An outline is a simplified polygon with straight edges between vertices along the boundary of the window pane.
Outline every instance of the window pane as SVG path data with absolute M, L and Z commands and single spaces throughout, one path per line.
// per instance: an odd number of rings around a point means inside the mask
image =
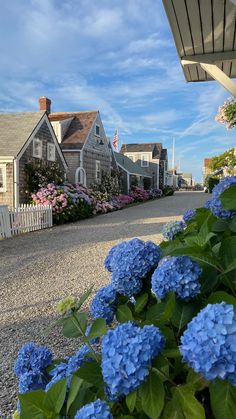
M 41 158 L 42 154 L 42 144 L 41 140 L 37 139 L 34 139 L 33 146 L 33 155 L 34 157 L 38 157 Z
M 96 130 L 95 128 L 96 135 L 100 135 L 100 128 L 97 124 L 96 126 Z
M 53 144 L 48 143 L 47 148 L 47 157 L 49 161 L 55 161 L 55 145 Z
M 4 169 L 0 168 L 0 188 L 3 188 L 4 184 L 3 174 L 3 170 Z

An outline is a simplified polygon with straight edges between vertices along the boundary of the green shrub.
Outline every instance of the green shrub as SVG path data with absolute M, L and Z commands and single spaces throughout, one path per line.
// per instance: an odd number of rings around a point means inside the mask
M 207 185 L 210 194 L 211 193 L 212 193 L 213 188 L 218 184 L 220 180 L 218 179 L 220 178 L 214 177 L 209 177 L 208 182 L 208 187 Z
M 168 186 L 167 186 L 163 188 L 162 191 L 164 196 L 172 196 L 174 193 L 174 189 L 172 187 Z

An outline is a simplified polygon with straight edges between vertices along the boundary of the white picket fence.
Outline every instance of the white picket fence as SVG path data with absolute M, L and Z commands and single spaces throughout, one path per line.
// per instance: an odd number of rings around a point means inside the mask
M 50 206 L 34 205 L 28 205 L 22 205 L 16 208 L 11 209 L 6 205 L 0 205 L 0 238 L 4 238 L 9 237 L 16 235 L 33 231 L 47 228 L 52 227 L 53 223 L 52 216 L 52 209 Z

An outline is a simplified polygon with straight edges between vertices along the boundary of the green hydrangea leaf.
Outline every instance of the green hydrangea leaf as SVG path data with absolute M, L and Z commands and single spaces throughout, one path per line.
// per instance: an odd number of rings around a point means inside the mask
M 234 185 L 226 189 L 225 190 L 219 197 L 220 201 L 221 200 L 223 208 L 226 210 L 236 210 L 236 185 Z
M 133 391 L 133 392 L 127 395 L 126 398 L 126 403 L 128 408 L 131 414 L 133 412 L 136 404 L 137 396 L 137 391 Z
M 103 336 L 106 332 L 106 321 L 102 318 L 97 318 L 93 323 L 90 331 L 88 337 L 89 340 L 94 339 L 94 338 Z
M 171 320 L 172 324 L 180 331 L 194 316 L 198 311 L 199 308 L 197 304 L 193 302 L 191 302 L 191 304 L 178 301 L 177 300 L 175 307 Z
M 83 380 L 75 374 L 73 374 L 71 381 L 69 393 L 67 403 L 67 414 L 72 404 L 76 398 L 79 392 L 83 382 Z
M 213 304 L 217 303 L 226 302 L 226 303 L 234 305 L 234 306 L 236 310 L 236 298 L 224 291 L 216 291 L 216 292 L 211 294 L 207 301 L 207 303 Z
M 158 419 L 160 416 L 164 406 L 165 393 L 163 383 L 161 379 L 157 375 L 154 371 L 151 371 L 149 375 L 148 380 L 141 386 L 140 391 L 141 401 L 143 410 L 148 417 L 152 419 Z
M 166 404 L 161 419 L 186 419 L 183 413 L 181 407 L 180 409 L 179 403 L 177 403 L 173 400 Z
M 211 404 L 212 410 L 216 419 L 236 419 L 236 387 L 230 384 L 229 382 L 225 381 L 216 380 L 216 382 L 209 385 Z
M 82 379 L 98 388 L 104 385 L 103 378 L 100 365 L 96 362 L 92 361 L 93 362 L 87 362 L 80 367 L 76 374 L 76 375 Z
M 118 307 L 116 314 L 117 321 L 121 323 L 124 323 L 128 321 L 133 320 L 133 317 L 132 312 L 128 306 L 126 305 L 122 305 Z
M 94 286 L 91 287 L 82 295 L 77 304 L 77 309 L 79 309 L 84 303 L 88 298 L 92 292 Z
M 44 400 L 44 407 L 48 410 L 59 414 L 64 403 L 66 395 L 66 378 L 62 378 L 64 379 L 60 380 L 54 384 L 53 384 L 51 388 L 46 392 Z
M 145 307 L 148 301 L 148 295 L 149 294 L 145 293 L 143 294 L 137 298 L 134 308 L 136 313 L 140 313 Z
M 206 419 L 205 412 L 203 407 L 201 403 L 196 399 L 194 395 L 194 391 L 188 386 L 187 385 L 185 386 L 178 386 L 175 390 L 175 398 L 181 407 L 182 411 L 184 415 L 184 418 L 199 419 Z
M 47 419 L 48 415 L 48 410 L 44 408 L 43 404 L 45 395 L 45 392 L 41 390 L 37 390 L 37 391 L 30 392 L 22 394 L 19 394 L 20 408 L 21 412 L 20 415 L 21 419 Z

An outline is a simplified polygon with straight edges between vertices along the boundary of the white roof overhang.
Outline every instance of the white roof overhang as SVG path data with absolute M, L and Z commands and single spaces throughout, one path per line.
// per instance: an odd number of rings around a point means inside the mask
M 173 35 L 178 53 L 184 73 L 187 82 L 191 82 L 208 81 L 214 79 L 221 83 L 233 96 L 236 96 L 236 84 L 230 79 L 236 77 L 236 0 L 163 0 L 163 2 Z

